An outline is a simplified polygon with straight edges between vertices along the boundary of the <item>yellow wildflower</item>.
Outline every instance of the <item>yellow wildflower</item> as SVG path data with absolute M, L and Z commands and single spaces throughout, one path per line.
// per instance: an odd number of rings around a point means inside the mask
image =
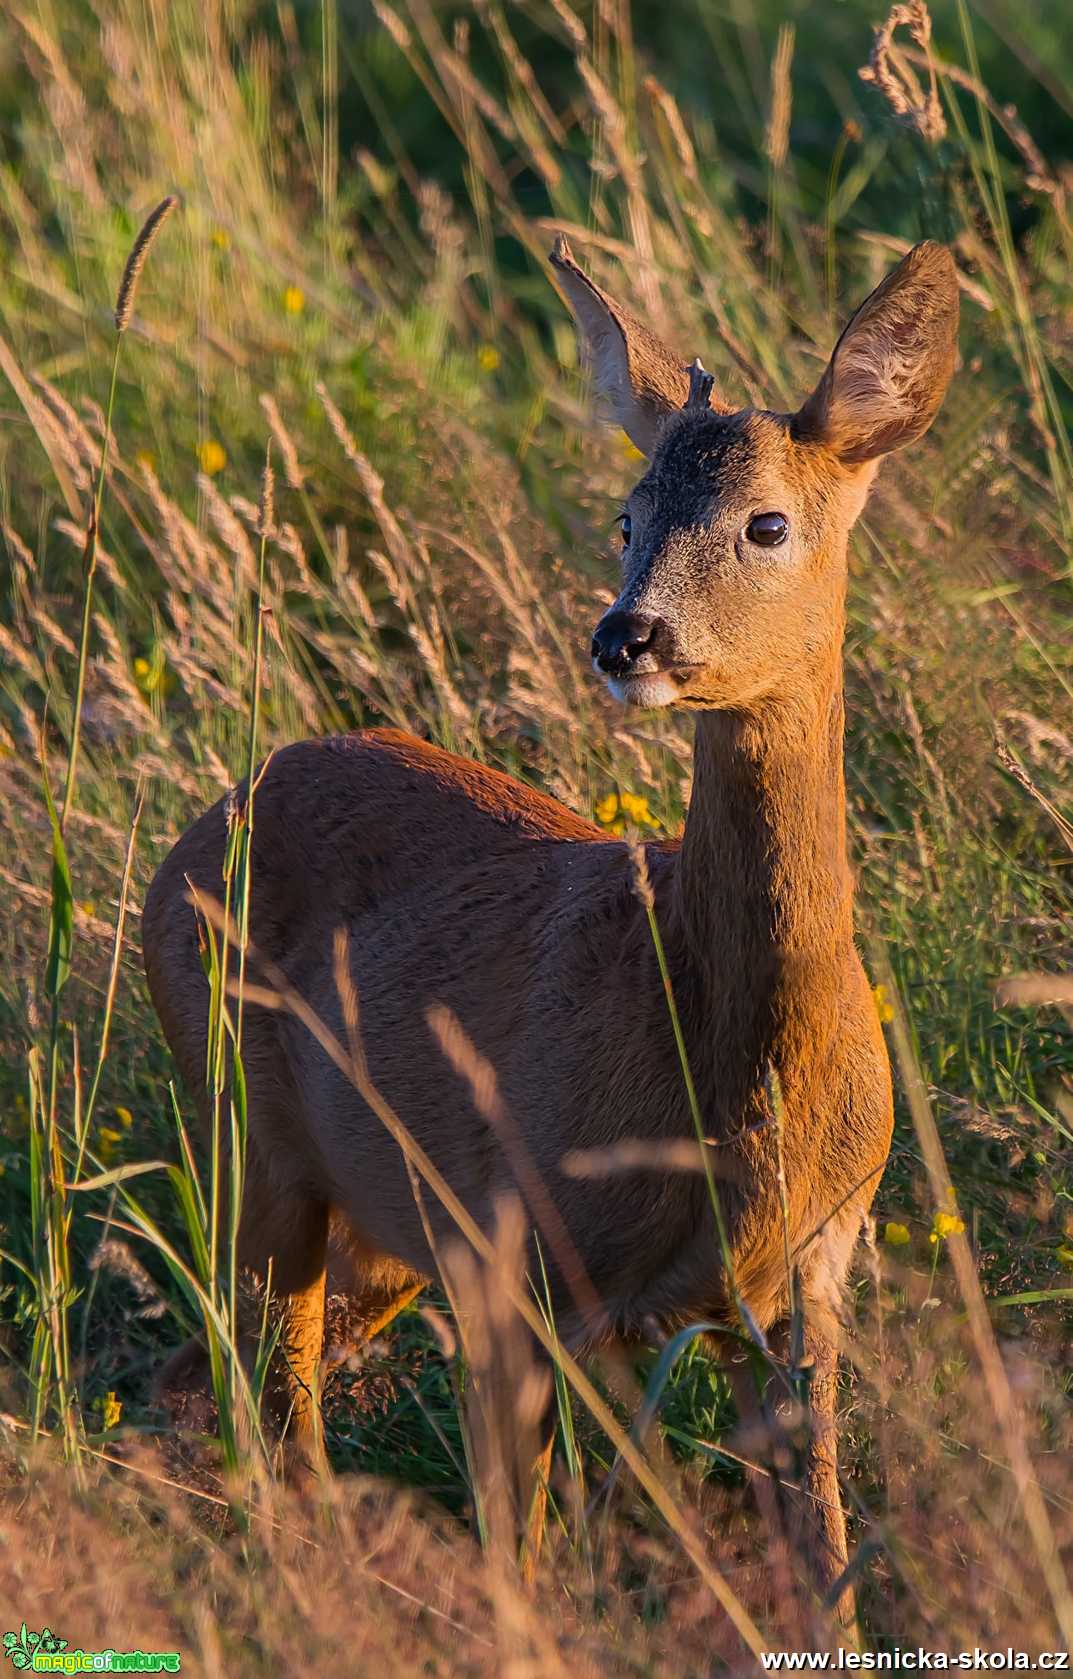
M 116 1146 L 122 1141 L 122 1133 L 114 1128 L 105 1126 L 100 1126 L 98 1132 L 98 1152 L 103 1162 L 109 1163 L 115 1155 Z
M 230 248 L 231 242 L 230 236 L 226 230 L 221 227 L 215 227 L 210 236 L 212 245 L 217 249 L 221 251 L 226 251 Z
M 284 310 L 291 315 L 297 315 L 303 312 L 305 305 L 305 299 L 304 292 L 297 286 L 292 284 L 285 288 L 282 297 Z
M 78 908 L 85 916 L 95 916 L 97 908 L 96 903 L 90 899 L 80 901 Z
M 220 472 L 227 465 L 227 455 L 221 444 L 213 439 L 208 439 L 201 443 L 197 451 L 199 462 L 203 471 L 209 476 L 213 476 Z
M 595 819 L 612 834 L 620 836 L 624 833 L 627 822 L 635 826 L 644 825 L 655 828 L 659 824 L 651 814 L 646 796 L 624 792 L 611 792 L 596 803 L 595 808 Z
M 133 660 L 132 667 L 138 688 L 146 696 L 157 693 L 167 696 L 176 688 L 177 680 L 173 672 L 168 669 L 164 654 L 158 649 L 154 653 L 152 658 L 138 657 Z
M 594 813 L 597 821 L 613 836 L 620 837 L 625 833 L 625 819 L 617 792 L 612 792 L 597 802 Z
M 497 370 L 501 362 L 500 351 L 492 344 L 482 344 L 477 351 L 477 359 L 479 368 L 485 373 L 491 373 Z
M 638 462 L 645 458 L 643 453 L 623 431 L 619 440 L 622 451 L 627 461 Z
M 126 1106 L 116 1106 L 115 1111 L 116 1115 L 123 1129 L 129 1130 L 133 1123 L 133 1117 L 131 1111 Z
M 113 1390 L 109 1390 L 106 1395 L 100 1396 L 94 1401 L 94 1409 L 100 1413 L 102 1426 L 105 1430 L 113 1428 L 119 1423 L 122 1413 L 122 1403 L 117 1397 Z
M 146 449 L 139 449 L 134 456 L 135 464 L 147 470 L 155 472 L 157 462 L 153 452 Z
M 623 793 L 620 797 L 620 802 L 624 813 L 632 822 L 638 825 L 643 824 L 652 827 L 658 826 L 655 820 L 651 815 L 646 796 Z
M 895 1221 L 888 1221 L 885 1226 L 883 1240 L 892 1247 L 903 1247 L 910 1243 L 911 1238 L 909 1229 L 905 1224 Z
M 159 691 L 167 693 L 174 684 L 166 668 L 163 658 L 157 655 L 151 660 L 139 656 L 133 662 L 133 669 L 136 682 L 140 690 L 147 695 Z
M 934 1218 L 932 1236 L 933 1240 L 944 1239 L 952 1235 L 965 1233 L 965 1222 L 955 1214 L 943 1212 L 937 1212 Z
M 894 1020 L 894 1011 L 887 987 L 883 984 L 879 984 L 874 987 L 873 994 L 876 1009 L 881 1023 L 886 1024 Z

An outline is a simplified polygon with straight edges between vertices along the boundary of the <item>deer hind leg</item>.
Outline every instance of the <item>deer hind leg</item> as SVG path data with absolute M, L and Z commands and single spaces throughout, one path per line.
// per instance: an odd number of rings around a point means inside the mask
M 260 1282 L 271 1285 L 268 1322 L 271 1331 L 278 1329 L 278 1339 L 267 1373 L 264 1392 L 266 1408 L 284 1437 L 284 1472 L 295 1480 L 326 1467 L 319 1427 L 320 1364 L 324 1338 L 326 1269 L 329 1211 L 325 1203 L 295 1194 L 270 1195 L 247 1180 L 239 1255 Z M 249 1319 L 244 1326 L 244 1337 L 252 1346 L 260 1326 Z
M 530 1494 L 522 1538 L 521 1577 L 525 1584 L 532 1584 L 543 1545 L 547 1521 L 548 1495 L 556 1435 L 556 1420 L 553 1405 L 545 1414 L 540 1425 L 539 1435 L 540 1445 L 532 1462 L 529 1480 Z
M 263 1171 L 251 1146 L 244 1187 L 237 1257 L 243 1274 L 238 1312 L 240 1353 L 248 1373 L 254 1367 L 265 1310 L 265 1288 L 271 1286 L 266 1322 L 277 1342 L 264 1380 L 264 1408 L 284 1439 L 284 1470 L 299 1477 L 320 1464 L 316 1398 L 323 1341 L 328 1207 L 315 1198 L 293 1188 L 282 1192 Z M 211 1429 L 214 1408 L 208 1353 L 202 1336 L 194 1336 L 170 1356 L 153 1386 L 157 1398 L 178 1425 L 203 1433 Z M 246 1435 L 250 1419 L 240 1413 L 239 1426 Z
M 323 1340 L 326 1247 L 329 1215 L 322 1186 L 315 1183 L 316 1157 L 304 1134 L 301 1105 L 274 1014 L 252 1006 L 244 1017 L 243 1054 L 249 1103 L 249 1124 L 237 1258 L 244 1273 L 252 1274 L 253 1288 L 244 1288 L 239 1310 L 241 1350 L 246 1365 L 252 1365 L 268 1282 L 279 1329 L 278 1349 L 266 1375 L 266 1404 L 288 1436 L 287 1456 L 297 1468 L 309 1455 L 316 1439 L 315 1393 Z M 205 880 L 219 879 L 219 859 L 214 849 L 180 863 L 181 845 L 162 868 L 147 897 L 143 917 L 146 970 L 153 1001 L 184 1082 L 196 1100 L 203 1136 L 211 1130 L 214 1103 L 206 1086 L 210 1000 L 199 957 L 197 919 L 183 883 L 187 869 Z M 157 1395 L 180 1423 L 191 1420 L 201 1433 L 211 1426 L 213 1411 L 207 1354 L 201 1337 L 193 1339 L 169 1358 L 155 1385 Z M 222 1100 L 219 1252 L 226 1255 L 230 1124 L 226 1096 Z M 226 1044 L 223 1090 L 231 1088 L 231 1049 Z

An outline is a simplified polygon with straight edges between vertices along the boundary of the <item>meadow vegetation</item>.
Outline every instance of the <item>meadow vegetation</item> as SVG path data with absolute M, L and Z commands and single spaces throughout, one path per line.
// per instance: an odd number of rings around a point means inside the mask
M 638 463 L 625 437 L 596 426 L 545 253 L 561 228 L 594 274 L 741 402 L 787 409 L 814 384 L 847 311 L 916 237 L 949 241 L 962 286 L 961 367 L 933 432 L 883 471 L 853 538 L 847 645 L 848 787 L 860 933 L 895 1056 L 899 1127 L 851 1305 L 842 1451 L 863 1642 L 1060 1650 L 1073 1644 L 1073 1355 L 1073 451 L 1073 153 L 1060 151 L 1070 104 L 1048 7 L 1012 26 L 1002 4 L 908 5 L 873 57 L 868 7 L 760 8 L 695 0 L 668 10 L 618 1 L 306 8 L 152 0 L 1 0 L 0 17 L 0 1341 L 0 1628 L 47 1625 L 84 1648 L 180 1649 L 191 1672 L 254 1675 L 334 1663 L 385 1674 L 698 1674 L 746 1663 L 749 1642 L 794 1643 L 767 1588 L 765 1536 L 744 1490 L 727 1386 L 697 1341 L 599 1389 L 626 1427 L 646 1382 L 664 1423 L 656 1503 L 625 1473 L 601 1503 L 616 1429 L 563 1386 L 551 1543 L 531 1595 L 502 1558 L 496 1465 L 509 1451 L 487 1415 L 464 1427 L 460 1396 L 482 1386 L 481 1345 L 460 1346 L 447 1302 L 427 1296 L 326 1387 L 324 1441 L 340 1479 L 314 1501 L 278 1489 L 233 1342 L 235 1279 L 208 1236 L 217 1177 L 149 1005 L 141 969 L 138 910 L 151 874 L 191 818 L 242 777 L 253 754 L 303 736 L 390 722 L 521 776 L 617 833 L 674 834 L 688 799 L 689 719 L 621 714 L 590 674 L 591 626 L 616 593 L 615 517 Z M 216 1339 L 220 1445 L 190 1461 L 167 1443 L 149 1385 L 165 1353 L 200 1324 Z M 117 335 L 116 293 L 139 228 L 167 194 L 177 198 L 141 257 Z M 231 882 L 240 926 L 245 852 L 238 820 Z M 223 1094 L 221 1126 L 242 1128 L 242 1105 Z M 493 1286 L 473 1267 L 472 1301 Z

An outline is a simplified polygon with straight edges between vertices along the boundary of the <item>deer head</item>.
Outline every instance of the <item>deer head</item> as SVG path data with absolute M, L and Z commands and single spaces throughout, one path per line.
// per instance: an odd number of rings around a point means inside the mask
M 574 313 L 595 386 L 614 420 L 648 458 L 647 469 L 628 497 L 622 514 L 623 584 L 618 599 L 595 627 L 593 661 L 617 698 L 638 706 L 744 710 L 807 680 L 817 652 L 841 644 L 847 538 L 882 456 L 922 436 L 937 412 L 955 365 L 958 293 L 953 260 L 944 246 L 917 244 L 861 305 L 839 338 L 822 379 L 795 414 L 739 409 L 720 401 L 698 361 L 691 368 L 583 274 L 560 237 L 551 258 Z

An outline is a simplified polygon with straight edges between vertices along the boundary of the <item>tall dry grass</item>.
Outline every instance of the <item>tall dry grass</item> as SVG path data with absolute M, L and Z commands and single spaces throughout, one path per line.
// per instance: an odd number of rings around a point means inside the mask
M 854 1306 L 844 1398 L 845 1484 L 865 1642 L 1058 1649 L 1068 1643 L 1072 1046 L 1067 1018 L 994 989 L 1002 975 L 1072 966 L 1067 818 L 1073 769 L 1068 319 L 1072 310 L 1066 160 L 1049 161 L 980 75 L 969 12 L 949 9 L 942 53 L 923 25 L 876 38 L 867 134 L 852 113 L 818 190 L 794 150 L 794 33 L 773 36 L 754 159 L 728 155 L 714 123 L 648 74 L 625 7 L 549 8 L 538 25 L 573 68 L 568 100 L 542 87 L 512 9 L 378 5 L 378 30 L 352 46 L 329 4 L 315 52 L 292 16 L 110 1 L 42 9 L 3 4 L 0 56 L 26 83 L 16 144 L 0 170 L 0 367 L 9 388 L 0 440 L 0 508 L 8 585 L 0 608 L 1 1214 L 7 1378 L 2 1624 L 48 1624 L 86 1646 L 181 1648 L 206 1673 L 280 1672 L 331 1659 L 390 1672 L 697 1673 L 743 1661 L 745 1620 L 770 1642 L 823 1637 L 823 1618 L 788 1627 L 739 1469 L 766 1444 L 730 1437 L 727 1388 L 695 1342 L 641 1372 L 666 1426 L 648 1497 L 625 1475 L 594 1505 L 638 1396 L 629 1371 L 598 1374 L 595 1410 L 559 1391 L 566 1460 L 553 1476 L 552 1547 L 532 1599 L 503 1555 L 517 1428 L 482 1322 L 512 1347 L 509 1267 L 455 1266 L 464 1335 L 417 1311 L 327 1392 L 325 1442 L 337 1466 L 418 1483 L 447 1508 L 347 1480 L 315 1507 L 282 1496 L 241 1447 L 259 1397 L 235 1356 L 233 1252 L 209 1252 L 209 1200 L 231 1188 L 192 1139 L 140 978 L 137 912 L 148 877 L 190 816 L 237 780 L 256 745 L 386 720 L 512 770 L 602 820 L 674 832 L 688 796 L 689 728 L 676 718 L 626 722 L 591 683 L 588 633 L 614 588 L 609 527 L 636 465 L 624 441 L 594 428 L 543 257 L 554 228 L 575 236 L 598 277 L 709 368 L 734 399 L 786 407 L 811 384 L 844 309 L 897 255 L 899 241 L 855 212 L 895 120 L 909 131 L 905 215 L 954 246 L 965 302 L 963 366 L 936 430 L 906 462 L 885 470 L 856 537 L 848 636 L 850 809 L 862 928 L 897 1047 L 904 1108 Z M 143 1457 L 150 1377 L 165 1348 L 201 1322 L 217 1337 L 222 1461 Z M 70 981 L 47 985 L 54 834 L 42 792 L 69 778 Z M 107 410 L 115 289 L 139 221 L 172 190 L 180 205 L 141 279 Z M 414 168 L 381 91 L 405 73 L 451 155 L 439 182 Z M 342 163 L 343 84 L 378 115 L 380 144 Z M 267 443 L 277 470 L 274 520 L 258 505 Z M 242 1127 L 231 1086 L 221 1079 L 218 1128 Z M 36 1265 L 49 1208 L 54 1272 Z M 949 1232 L 949 1176 L 966 1233 Z M 93 591 L 82 561 L 94 530 Z

